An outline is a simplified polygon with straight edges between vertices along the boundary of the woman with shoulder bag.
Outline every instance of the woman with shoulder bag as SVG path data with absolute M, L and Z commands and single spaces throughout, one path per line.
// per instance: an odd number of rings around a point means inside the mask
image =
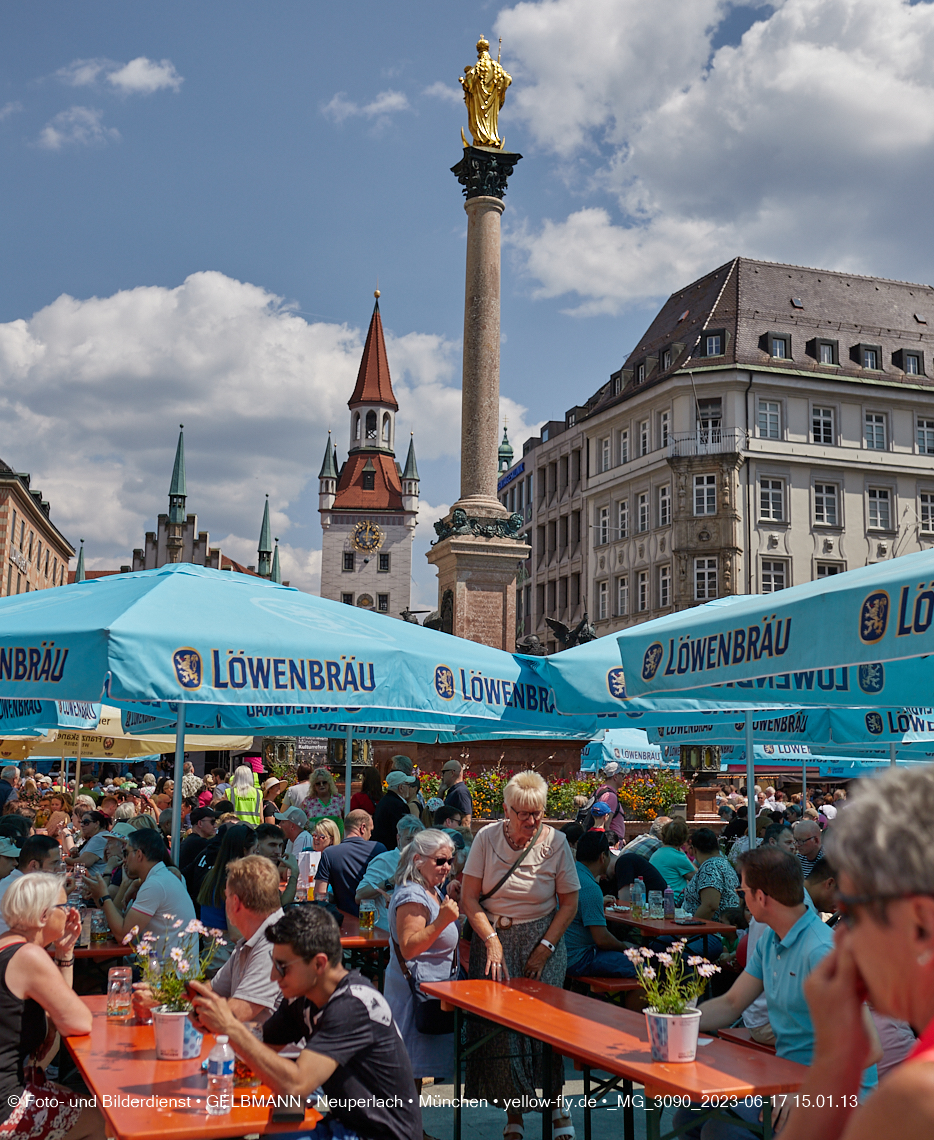
M 385 986 L 385 994 L 409 1055 L 418 1094 L 426 1077 L 451 1079 L 453 1072 L 453 1016 L 442 1013 L 439 1001 L 425 999 L 419 988 L 420 982 L 449 980 L 456 976 L 459 935 L 457 921 L 460 912 L 456 903 L 444 897 L 440 888 L 453 868 L 454 852 L 452 839 L 440 830 L 428 829 L 416 833 L 402 851 L 394 878 L 396 885 L 387 913 L 392 948 Z
M 474 932 L 471 942 L 469 977 L 508 981 L 511 976 L 525 976 L 559 987 L 563 986 L 568 958 L 563 937 L 577 910 L 579 883 L 573 854 L 563 834 L 543 823 L 548 784 L 537 772 L 525 771 L 512 776 L 504 791 L 505 821 L 484 826 L 474 838 L 464 871 L 460 903 Z M 499 1103 L 524 1096 L 534 1097 L 545 1082 L 541 1043 L 508 1031 L 467 1058 L 465 1095 Z M 563 1060 L 555 1055 L 549 1084 L 556 1103 L 553 1113 L 554 1140 L 572 1140 L 575 1131 L 561 1098 L 563 1083 Z M 521 1140 L 524 1135 L 522 1112 L 509 1111 L 504 1132 L 504 1140 Z M 477 1041 L 493 1028 L 478 1020 L 468 1023 L 468 1042 Z

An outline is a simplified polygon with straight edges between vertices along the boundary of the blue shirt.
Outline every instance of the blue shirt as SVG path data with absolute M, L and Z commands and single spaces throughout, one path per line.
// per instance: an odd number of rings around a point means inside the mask
M 596 945 L 587 927 L 592 926 L 606 926 L 603 891 L 587 866 L 579 862 L 576 865 L 580 882 L 577 911 L 564 936 L 568 959 L 568 967 L 571 968 L 584 954 Z
M 814 1030 L 803 989 L 804 981 L 814 968 L 834 947 L 833 933 L 821 920 L 815 909 L 808 907 L 782 939 L 770 927 L 760 935 L 745 970 L 763 982 L 768 1005 L 769 1020 L 775 1033 L 777 1056 L 810 1066 L 814 1045 Z M 872 1066 L 863 1073 L 863 1091 L 877 1084 L 877 1069 Z

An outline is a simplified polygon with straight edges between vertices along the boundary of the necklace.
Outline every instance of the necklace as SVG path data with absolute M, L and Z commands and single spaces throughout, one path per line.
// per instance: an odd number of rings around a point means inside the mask
M 522 850 L 527 845 L 520 842 L 518 843 L 513 840 L 509 832 L 509 826 L 508 821 L 504 824 L 504 835 L 509 846 L 514 850 Z

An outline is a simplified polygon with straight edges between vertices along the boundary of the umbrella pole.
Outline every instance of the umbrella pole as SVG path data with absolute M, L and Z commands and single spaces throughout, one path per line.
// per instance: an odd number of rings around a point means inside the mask
M 75 775 L 75 797 L 77 796 L 80 788 L 81 754 L 82 744 L 82 736 L 79 734 L 78 740 Z
M 802 766 L 802 814 L 807 808 L 807 785 L 806 762 Z
M 344 816 L 349 810 L 349 806 L 351 795 L 353 731 L 351 725 L 347 725 L 345 739 L 345 799 Z
M 171 836 L 173 840 L 173 859 L 177 865 L 180 846 L 183 768 L 185 747 L 185 723 L 186 707 L 185 703 L 179 703 L 178 708 L 176 730 L 176 738 L 172 811 Z
M 746 764 L 747 800 L 747 820 L 749 847 L 750 852 L 755 849 L 756 824 L 755 771 L 754 751 L 753 711 L 747 710 L 745 714 Z
M 890 765 L 894 767 L 897 763 L 896 752 L 897 747 L 895 742 L 891 741 L 889 746 L 890 752 Z

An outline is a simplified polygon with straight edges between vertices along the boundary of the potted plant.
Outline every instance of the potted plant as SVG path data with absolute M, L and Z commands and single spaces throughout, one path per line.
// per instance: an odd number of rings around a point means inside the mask
M 218 947 L 226 944 L 222 931 L 209 929 L 195 918 L 184 929 L 193 944 L 192 950 L 188 955 L 177 946 L 166 954 L 168 934 L 157 947 L 158 937 L 150 932 L 144 933 L 139 943 L 134 946 L 144 985 L 151 992 L 152 1014 L 157 1058 L 166 1060 L 193 1059 L 200 1055 L 203 1036 L 190 1021 L 189 1015 L 193 1007 L 186 988 L 188 982 L 203 980 Z M 205 953 L 197 954 L 198 940 L 202 935 L 209 939 Z M 135 926 L 123 941 L 128 945 L 139 933 Z M 181 929 L 184 920 L 175 920 L 170 928 L 173 932 Z
M 629 949 L 624 952 L 632 962 L 649 1003 L 645 1013 L 653 1060 L 669 1062 L 692 1062 L 695 1058 L 701 1013 L 695 1006 L 696 1000 L 706 987 L 708 979 L 721 969 L 700 956 L 691 956 L 684 962 L 685 938 L 672 943 L 666 951 L 655 952 L 646 948 Z

